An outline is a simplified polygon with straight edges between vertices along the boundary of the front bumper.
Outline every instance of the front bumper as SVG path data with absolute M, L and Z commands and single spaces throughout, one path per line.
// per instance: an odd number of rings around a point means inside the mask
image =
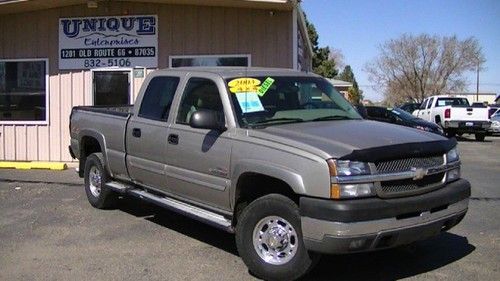
M 336 201 L 304 197 L 300 200 L 302 230 L 305 244 L 308 250 L 325 253 L 341 253 L 360 252 L 388 248 L 411 243 L 431 237 L 451 228 L 460 222 L 467 212 L 470 193 L 470 184 L 465 180 L 461 179 L 432 192 L 420 195 L 403 198 L 391 199 L 369 198 L 365 199 Z

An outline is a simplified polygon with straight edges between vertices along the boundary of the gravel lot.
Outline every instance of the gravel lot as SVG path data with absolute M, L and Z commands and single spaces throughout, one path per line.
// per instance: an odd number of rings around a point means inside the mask
M 254 280 L 239 257 L 235 247 L 234 236 L 194 221 L 145 203 L 124 199 L 119 210 L 102 211 L 92 208 L 87 202 L 82 181 L 72 169 L 63 172 L 0 170 L 0 280 L 241 280 Z M 481 143 L 465 139 L 458 141 L 463 164 L 462 175 L 471 182 L 473 189 L 469 212 L 463 222 L 449 232 L 412 246 L 367 254 L 324 256 L 318 266 L 307 276 L 306 280 L 392 280 L 396 279 L 429 280 L 500 280 L 500 137 L 487 137 L 486 142 Z

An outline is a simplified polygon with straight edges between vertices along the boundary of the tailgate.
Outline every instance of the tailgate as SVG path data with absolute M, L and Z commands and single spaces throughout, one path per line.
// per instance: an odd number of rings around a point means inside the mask
M 475 107 L 452 107 L 451 110 L 451 115 L 449 119 L 453 121 L 488 121 L 488 110 L 487 108 Z

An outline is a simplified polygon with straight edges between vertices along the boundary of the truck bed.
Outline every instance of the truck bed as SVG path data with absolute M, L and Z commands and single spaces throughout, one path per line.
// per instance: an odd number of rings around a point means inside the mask
M 128 117 L 129 115 L 133 115 L 133 105 L 127 105 L 125 106 L 78 106 L 73 108 L 73 110 L 77 110 L 94 112 L 119 116 Z

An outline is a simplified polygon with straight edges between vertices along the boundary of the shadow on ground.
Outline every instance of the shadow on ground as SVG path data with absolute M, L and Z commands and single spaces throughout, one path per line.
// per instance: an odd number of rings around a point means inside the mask
M 474 251 L 475 247 L 468 242 L 467 238 L 450 233 L 444 233 L 436 237 L 409 246 L 393 249 L 368 253 L 344 255 L 325 255 L 314 269 L 303 280 L 394 280 L 414 276 L 440 268 L 463 258 Z M 123 197 L 119 205 L 121 210 L 127 213 L 147 220 L 237 256 L 237 252 L 233 235 L 143 201 Z
M 187 217 L 183 216 L 162 208 L 150 203 L 132 198 L 125 197 L 120 200 L 119 209 L 129 214 L 140 217 L 157 224 L 202 242 L 218 248 L 236 256 L 238 255 L 235 243 L 234 235 L 215 228 Z
M 334 256 L 324 256 L 316 267 L 304 280 L 393 280 L 410 277 L 431 271 L 440 268 L 463 258 L 474 251 L 475 247 L 468 242 L 467 238 L 450 233 L 443 233 L 437 237 L 408 246 L 382 251 L 369 253 Z

